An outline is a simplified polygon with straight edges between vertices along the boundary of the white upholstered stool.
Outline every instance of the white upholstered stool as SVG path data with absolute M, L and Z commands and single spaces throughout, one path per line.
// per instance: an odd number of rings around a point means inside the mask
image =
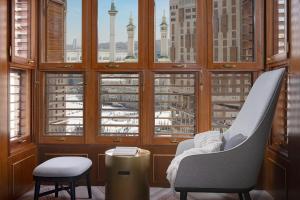
M 92 198 L 90 181 L 89 176 L 90 170 L 93 162 L 89 159 L 84 157 L 75 157 L 69 156 L 71 157 L 58 157 L 50 159 L 39 165 L 35 168 L 33 172 L 33 176 L 35 181 L 35 187 L 34 200 L 36 200 L 40 197 L 51 194 L 51 193 L 55 193 L 55 197 L 58 197 L 58 192 L 64 190 L 69 191 L 71 198 L 71 200 L 75 200 L 75 182 L 82 177 L 85 176 L 86 178 L 89 198 Z M 47 191 L 40 194 L 40 188 L 41 182 L 55 182 L 55 189 L 53 190 Z M 62 187 L 64 186 L 59 187 L 58 183 L 64 183 L 69 182 L 69 187 Z

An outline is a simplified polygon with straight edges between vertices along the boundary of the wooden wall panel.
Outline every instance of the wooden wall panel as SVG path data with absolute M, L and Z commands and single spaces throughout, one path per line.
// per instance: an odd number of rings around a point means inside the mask
M 31 145 L 28 149 L 19 153 L 9 157 L 8 165 L 9 167 L 9 186 L 10 196 L 14 199 L 18 198 L 20 196 L 24 193 L 31 189 L 33 185 L 33 178 L 32 173 L 37 163 L 37 150 L 35 146 Z
M 8 95 L 7 91 L 8 77 L 7 78 L 8 70 L 8 51 L 7 45 L 8 35 L 7 31 L 8 21 L 7 17 L 8 7 L 8 0 L 0 0 L 0 45 L 0 89 L 0 129 L 0 148 L 1 146 L 0 155 L 0 199 L 8 199 L 8 189 L 7 185 L 8 185 L 7 167 L 8 145 L 8 136 L 7 109 L 7 95 Z
M 166 178 L 166 172 L 169 165 L 175 155 L 173 154 L 153 154 L 152 159 L 152 181 L 155 185 L 156 184 L 164 186 L 169 186 L 169 184 Z

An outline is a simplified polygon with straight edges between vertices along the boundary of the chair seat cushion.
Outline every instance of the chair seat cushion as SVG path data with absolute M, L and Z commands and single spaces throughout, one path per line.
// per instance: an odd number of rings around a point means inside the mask
M 82 157 L 75 157 L 69 156 L 71 157 L 58 157 L 50 159 L 44 162 L 36 167 L 33 172 L 33 175 L 37 177 L 71 177 L 78 176 L 82 174 L 90 168 L 92 164 L 92 162 L 90 159 Z

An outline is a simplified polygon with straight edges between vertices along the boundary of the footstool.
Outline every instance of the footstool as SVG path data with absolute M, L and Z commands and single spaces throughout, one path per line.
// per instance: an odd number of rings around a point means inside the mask
M 34 200 L 38 200 L 39 197 L 45 196 L 50 194 L 55 193 L 55 197 L 58 197 L 58 191 L 66 190 L 71 196 L 71 200 L 75 200 L 76 196 L 75 193 L 75 189 L 76 185 L 75 184 L 80 178 L 85 177 L 86 179 L 87 187 L 89 198 L 92 198 L 90 180 L 89 176 L 92 163 L 90 159 L 83 157 L 76 157 L 71 156 L 67 157 L 58 157 L 50 159 L 37 166 L 34 170 L 33 175 L 35 182 Z M 40 186 L 42 182 L 48 182 L 46 183 L 52 182 L 56 185 L 54 190 L 47 191 L 40 194 Z M 65 187 L 63 186 L 59 187 L 59 183 L 68 183 L 70 187 Z

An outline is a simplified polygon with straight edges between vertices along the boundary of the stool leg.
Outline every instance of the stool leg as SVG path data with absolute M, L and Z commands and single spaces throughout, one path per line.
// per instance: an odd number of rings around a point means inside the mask
M 55 182 L 55 198 L 59 197 L 58 196 L 58 184 L 59 183 Z
M 240 200 L 244 200 L 243 194 L 242 193 L 238 193 L 239 197 Z
M 89 173 L 87 173 L 86 178 L 87 185 L 88 195 L 90 199 L 92 198 L 91 185 L 90 181 L 90 177 Z
M 187 192 L 180 192 L 180 200 L 187 200 Z
M 38 200 L 40 191 L 40 181 L 38 180 L 36 180 L 35 184 L 34 199 L 34 200 Z
M 71 181 L 73 182 L 70 182 L 70 188 L 71 200 L 75 200 L 76 199 L 75 186 L 75 181 Z

